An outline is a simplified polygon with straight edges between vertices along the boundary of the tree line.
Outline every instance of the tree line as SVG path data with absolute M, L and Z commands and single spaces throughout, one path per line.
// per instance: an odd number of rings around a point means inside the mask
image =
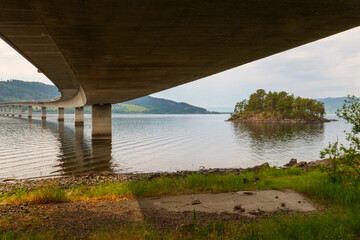
M 234 114 L 240 114 L 252 112 L 275 112 L 280 113 L 282 118 L 299 119 L 313 117 L 323 117 L 325 113 L 324 103 L 313 99 L 297 97 L 284 91 L 278 92 L 267 92 L 263 89 L 258 89 L 255 93 L 251 94 L 248 100 L 246 99 L 236 103 L 234 111 Z

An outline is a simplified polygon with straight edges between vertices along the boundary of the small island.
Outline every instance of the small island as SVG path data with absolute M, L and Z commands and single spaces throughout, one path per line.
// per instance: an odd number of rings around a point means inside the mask
M 324 103 L 313 99 L 297 97 L 284 91 L 278 92 L 273 92 L 269 91 L 268 93 L 262 89 L 258 89 L 256 92 L 250 95 L 249 100 L 245 99 L 240 102 L 236 103 L 234 111 L 228 121 L 253 122 L 283 122 L 296 123 L 319 122 L 325 122 L 336 121 L 324 118 L 325 110 Z

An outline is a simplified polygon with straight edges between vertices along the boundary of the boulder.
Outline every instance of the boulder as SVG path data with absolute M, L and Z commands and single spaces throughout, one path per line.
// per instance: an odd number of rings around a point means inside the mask
M 238 206 L 237 204 L 234 208 L 234 212 L 235 211 L 245 212 L 245 208 L 241 206 L 243 205 L 240 204 Z
M 295 165 L 296 167 L 305 168 L 307 166 L 307 162 L 306 161 L 302 161 L 300 162 Z
M 292 167 L 296 165 L 297 163 L 297 159 L 293 158 L 289 161 L 290 162 L 284 165 L 284 166 L 288 167 Z

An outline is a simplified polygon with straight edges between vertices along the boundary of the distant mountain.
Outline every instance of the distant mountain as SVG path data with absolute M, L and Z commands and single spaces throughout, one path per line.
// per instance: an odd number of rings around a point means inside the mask
M 147 96 L 122 103 L 113 105 L 113 113 L 134 113 L 169 114 L 201 114 L 218 113 L 216 112 L 210 112 L 203 108 L 197 107 L 183 102 L 179 102 Z M 9 80 L 7 81 L 0 81 L 0 102 L 18 101 L 37 100 L 43 100 L 52 99 L 60 95 L 57 87 L 37 82 L 27 82 L 19 80 Z M 65 113 L 72 113 L 74 109 L 65 109 Z M 90 108 L 86 108 L 84 112 L 88 113 L 91 111 Z
M 326 113 L 332 114 L 336 112 L 337 109 L 341 109 L 344 103 L 344 100 L 348 98 L 346 97 L 339 97 L 335 98 L 330 97 L 326 98 L 321 98 L 315 99 L 322 102 L 323 102 L 325 106 L 325 109 Z
M 56 97 L 60 95 L 59 91 L 55 86 L 47 85 L 42 83 L 36 82 L 27 82 L 19 80 L 10 80 L 6 81 L 0 81 L 0 102 L 18 101 L 37 100 L 42 100 L 51 99 Z
M 150 96 L 146 96 L 137 99 L 114 105 L 113 108 L 113 113 L 141 113 L 164 114 L 205 114 L 212 113 L 203 108 L 198 107 L 185 103 L 181 102 L 177 102 L 170 100 L 152 97 Z

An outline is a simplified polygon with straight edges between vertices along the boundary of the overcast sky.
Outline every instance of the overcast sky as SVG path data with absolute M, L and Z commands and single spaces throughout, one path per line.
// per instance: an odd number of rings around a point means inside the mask
M 297 96 L 314 98 L 346 96 L 348 94 L 360 95 L 360 27 L 354 29 L 284 52 L 220 73 L 186 84 L 152 95 L 158 97 L 184 102 L 203 107 L 233 107 L 236 102 L 248 97 L 251 93 L 260 88 L 273 91 L 280 91 L 284 90 Z M 52 84 L 43 74 L 37 73 L 37 69 L 30 64 L 8 45 L 0 40 L 0 72 L 2 80 L 13 79 L 19 79 L 27 81 L 37 81 Z

